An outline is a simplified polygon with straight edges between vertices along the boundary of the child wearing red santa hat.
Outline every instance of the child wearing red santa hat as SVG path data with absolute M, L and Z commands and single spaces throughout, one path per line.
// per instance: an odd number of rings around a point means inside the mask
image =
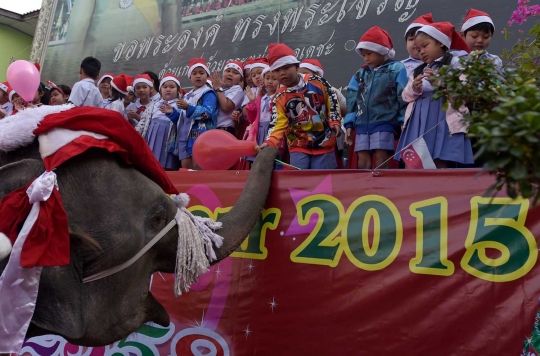
M 1 104 L 0 113 L 0 119 L 1 119 L 10 115 L 13 110 L 13 106 L 10 101 L 9 98 L 9 91 L 11 91 L 11 87 L 10 87 L 8 82 L 2 82 L 4 83 L 0 83 L 0 106 Z
M 147 126 L 140 124 L 143 119 L 145 123 L 149 124 L 149 119 L 152 116 L 156 102 L 152 98 L 152 88 L 154 84 L 150 76 L 146 74 L 139 74 L 134 78 L 133 85 L 134 92 L 137 98 L 135 102 L 127 106 L 126 110 L 128 119 L 144 137 L 146 133 Z
M 245 95 L 240 83 L 243 79 L 244 71 L 243 64 L 238 61 L 230 61 L 224 66 L 222 79 L 219 72 L 215 71 L 212 78 L 213 88 L 217 95 L 218 103 L 217 128 L 228 132 L 236 136 L 235 123 L 232 117 L 232 113 L 236 110 L 240 109 L 244 100 Z
M 398 152 L 395 157 L 396 161 L 402 159 L 400 152 L 417 140 L 422 138 L 429 153 L 434 162 L 433 168 L 446 168 L 453 167 L 457 164 L 473 164 L 473 154 L 470 140 L 466 137 L 467 125 L 463 120 L 463 113 L 469 112 L 465 105 L 458 109 L 451 107 L 444 111 L 442 98 L 433 101 L 433 87 L 429 80 L 443 66 L 459 67 L 459 57 L 453 56 L 450 50 L 468 51 L 467 45 L 456 31 L 454 26 L 448 22 L 441 22 L 423 26 L 417 31 L 415 44 L 420 50 L 420 54 L 424 64 L 414 70 L 403 93 L 403 98 L 409 105 L 405 118 L 404 129 L 398 145 Z
M 166 73 L 158 85 L 162 99 L 154 103 L 154 109 L 151 115 L 147 116 L 140 121 L 138 126 L 143 126 L 146 133 L 143 136 L 162 167 L 166 170 L 178 170 L 180 167 L 180 162 L 178 154 L 178 136 L 177 138 L 179 116 L 172 117 L 170 116 L 176 109 L 180 91 L 180 81 L 173 73 Z M 138 83 L 136 79 L 133 83 Z
M 286 137 L 290 155 L 290 161 L 292 165 L 302 169 L 337 169 L 337 164 L 334 153 L 336 142 L 336 136 L 341 135 L 341 118 L 337 101 L 334 95 L 331 95 L 330 85 L 322 78 L 317 76 L 304 76 L 299 73 L 299 62 L 293 50 L 284 44 L 270 44 L 268 57 L 271 70 L 276 72 L 279 81 L 282 86 L 274 96 L 272 113 L 268 136 L 264 143 L 260 146 L 260 150 L 270 146 L 278 148 L 282 139 Z
M 494 23 L 491 18 L 487 13 L 471 8 L 468 12 L 462 26 L 460 34 L 467 44 L 471 51 L 486 51 L 480 58 L 486 58 L 494 62 L 495 66 L 500 70 L 503 64 L 501 59 L 497 56 L 487 52 L 487 48 L 488 48 L 495 31 Z
M 406 48 L 409 54 L 408 58 L 401 61 L 404 65 L 407 71 L 407 77 L 411 74 L 414 69 L 423 64 L 423 62 L 420 57 L 418 48 L 415 46 L 414 42 L 417 30 L 425 25 L 432 24 L 434 21 L 431 13 L 422 15 L 410 23 L 406 30 L 405 35 Z
M 123 115 L 124 115 L 125 111 L 124 99 L 129 93 L 129 89 L 133 83 L 133 78 L 130 76 L 122 73 L 120 75 L 113 77 L 110 83 L 111 91 L 110 98 L 108 99 L 109 103 L 105 108 L 116 111 Z
M 393 60 L 395 54 L 393 43 L 387 31 L 375 25 L 364 33 L 356 48 L 357 53 L 364 58 L 365 63 L 358 72 L 353 75 L 347 89 L 347 106 L 348 112 L 344 120 L 347 131 L 347 143 L 352 146 L 354 137 L 354 150 L 357 154 L 358 169 L 371 169 L 373 160 L 372 154 L 374 153 L 376 167 L 388 169 L 390 153 L 394 150 L 395 132 L 399 130 L 405 113 L 406 105 L 401 96 L 403 90 L 407 82 L 407 73 L 403 63 Z
M 65 85 L 57 85 L 50 81 L 47 81 L 50 93 L 49 98 L 49 105 L 55 106 L 56 105 L 61 105 L 66 104 L 68 100 L 71 93 L 71 88 Z
M 189 66 L 187 74 L 194 88 L 182 98 L 178 100 L 177 106 L 180 111 L 176 110 L 168 115 L 172 118 L 179 116 L 178 139 L 178 154 L 182 168 L 191 169 L 198 169 L 197 163 L 193 159 L 193 146 L 197 138 L 207 130 L 216 128 L 216 121 L 218 110 L 218 103 L 216 94 L 208 84 L 210 73 L 208 66 L 204 58 L 194 58 L 189 61 Z

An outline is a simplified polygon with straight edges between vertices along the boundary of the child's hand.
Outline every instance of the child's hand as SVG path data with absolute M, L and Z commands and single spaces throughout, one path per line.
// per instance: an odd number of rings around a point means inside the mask
M 350 128 L 348 128 L 346 132 L 346 143 L 350 146 L 354 145 L 353 144 L 352 133 L 352 129 Z
M 189 104 L 182 98 L 183 99 L 178 99 L 177 102 L 177 106 L 182 109 L 185 110 L 189 107 Z
M 430 78 L 436 75 L 436 73 L 432 70 L 434 69 L 429 68 L 425 68 L 424 71 L 424 76 L 428 81 L 432 82 L 435 78 Z
M 335 125 L 337 126 L 332 126 L 331 128 L 334 132 L 336 136 L 336 138 L 341 136 L 342 133 L 341 128 L 342 127 Z
M 422 79 L 427 76 L 423 75 L 418 75 L 414 80 L 412 85 L 413 89 L 416 93 L 422 93 L 423 91 L 423 84 Z
M 172 106 L 168 103 L 164 103 L 164 105 L 161 105 L 159 109 L 160 109 L 160 111 L 166 114 L 171 114 L 174 110 Z
M 241 115 L 242 117 L 242 112 L 238 110 L 234 110 L 236 111 L 233 111 L 231 115 L 231 119 L 236 122 L 240 121 Z
M 218 71 L 214 71 L 212 76 L 213 90 L 223 87 L 224 83 L 222 81 L 220 73 Z
M 252 102 L 256 100 L 256 96 L 252 91 L 250 86 L 247 86 L 244 91 L 251 103 Z
M 252 127 L 252 124 L 251 124 L 247 126 L 243 136 L 242 140 L 247 140 L 248 137 Z
M 140 121 L 140 115 L 138 114 L 133 110 L 129 110 L 127 113 L 128 118 L 138 121 Z

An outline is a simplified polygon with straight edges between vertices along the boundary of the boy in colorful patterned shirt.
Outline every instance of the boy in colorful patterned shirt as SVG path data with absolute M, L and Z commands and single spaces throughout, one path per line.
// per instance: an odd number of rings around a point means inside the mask
M 334 150 L 336 145 L 336 137 L 341 135 L 341 120 L 337 98 L 330 85 L 322 78 L 316 75 L 308 75 L 302 76 L 298 71 L 300 63 L 292 50 L 284 44 L 270 44 L 268 54 L 271 70 L 276 72 L 281 86 L 273 100 L 273 105 L 271 121 L 267 139 L 260 147 L 260 149 L 270 146 L 278 148 L 281 140 L 286 137 L 290 155 L 290 164 L 301 169 L 333 169 L 337 168 Z

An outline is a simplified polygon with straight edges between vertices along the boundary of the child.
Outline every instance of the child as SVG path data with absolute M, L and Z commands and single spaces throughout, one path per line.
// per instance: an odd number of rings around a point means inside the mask
M 344 120 L 347 131 L 347 143 L 351 146 L 353 141 L 352 136 L 354 128 L 356 128 L 356 137 L 354 150 L 357 154 L 359 169 L 372 169 L 372 151 L 375 155 L 376 167 L 383 168 L 388 168 L 389 155 L 394 149 L 395 133 L 403 121 L 406 105 L 401 96 L 407 81 L 406 69 L 401 62 L 390 59 L 394 57 L 393 43 L 388 33 L 379 27 L 375 26 L 369 29 L 361 38 L 356 48 L 358 54 L 362 56 L 366 64 L 352 77 L 347 90 L 347 102 L 348 112 Z
M 2 82 L 4 83 L 0 83 L 0 103 L 1 107 L 0 112 L 0 119 L 1 119 L 10 115 L 13 109 L 13 107 L 9 99 L 9 92 L 12 90 L 8 82 Z
M 250 124 L 246 131 L 246 140 L 255 142 L 259 146 L 263 144 L 268 134 L 271 117 L 271 107 L 272 99 L 278 88 L 279 84 L 276 73 L 272 72 L 269 67 L 261 72 L 264 82 L 258 96 L 257 96 L 248 88 L 246 88 L 245 92 L 251 102 L 246 107 L 247 120 Z M 251 157 L 248 157 L 248 161 L 253 161 L 255 156 Z
M 254 59 L 252 58 L 248 58 L 244 63 L 244 88 L 248 86 L 253 87 L 254 85 L 253 81 L 252 83 L 251 71 L 252 65 L 254 61 Z
M 459 57 L 451 55 L 450 50 L 467 50 L 467 45 L 455 30 L 454 26 L 447 22 L 442 22 L 424 26 L 417 31 L 415 44 L 420 50 L 420 54 L 424 64 L 415 69 L 403 93 L 403 98 L 412 108 L 412 115 L 406 115 L 404 129 L 398 145 L 398 152 L 395 157 L 396 161 L 402 159 L 401 152 L 416 140 L 422 137 L 437 168 L 448 168 L 450 163 L 473 164 L 473 156 L 471 143 L 466 136 L 467 126 L 462 120 L 462 113 L 468 112 L 467 108 L 463 106 L 457 110 L 451 107 L 445 112 L 442 105 L 442 99 L 432 100 L 433 88 L 429 80 L 439 68 L 445 65 L 459 66 Z
M 105 107 L 118 112 L 123 115 L 126 108 L 124 100 L 129 93 L 129 89 L 134 79 L 130 76 L 125 74 L 121 74 L 111 79 L 111 96 L 108 100 L 110 104 Z
M 43 83 L 40 83 L 31 104 L 35 106 L 35 107 L 39 107 L 43 105 L 42 103 L 42 99 L 45 94 L 45 87 Z
M 243 77 L 244 70 L 241 62 L 235 61 L 230 61 L 224 66 L 223 76 L 223 80 L 217 71 L 213 73 L 213 88 L 217 95 L 218 103 L 217 128 L 224 130 L 234 135 L 236 134 L 235 127 L 231 115 L 234 111 L 240 108 L 244 99 L 244 93 L 241 86 L 239 84 Z
M 254 86 L 251 86 L 253 94 L 258 95 L 258 90 L 264 86 L 264 79 L 262 73 L 265 69 L 269 69 L 268 58 L 262 57 L 254 60 L 251 66 L 251 81 Z
M 304 59 L 299 66 L 299 73 L 304 74 L 310 74 L 310 75 L 314 74 L 323 77 L 324 71 L 321 63 L 316 59 Z M 341 91 L 336 88 L 332 86 L 331 89 L 336 94 L 340 108 L 340 112 L 342 116 L 345 116 L 347 112 L 346 100 L 345 96 L 341 92 Z
M 282 139 L 286 137 L 290 155 L 290 163 L 301 169 L 335 169 L 337 165 L 334 153 L 334 148 L 336 144 L 336 135 L 341 136 L 339 108 L 336 97 L 331 90 L 329 85 L 323 78 L 316 76 L 303 76 L 298 72 L 299 62 L 293 50 L 284 44 L 269 44 L 269 57 L 270 69 L 275 72 L 280 83 L 283 87 L 278 90 L 274 97 L 273 102 L 272 114 L 267 137 L 260 149 L 272 146 L 277 149 Z
M 124 97 L 123 101 L 124 109 L 123 114 L 126 119 L 128 119 L 127 114 L 128 110 L 127 109 L 130 104 L 135 103 L 136 99 L 136 97 L 132 83 L 131 84 L 131 85 L 127 87 L 127 90 L 128 94 Z
M 48 85 L 50 89 L 50 98 L 49 105 L 61 105 L 66 104 L 68 100 L 71 93 L 71 89 L 67 86 L 63 85 L 56 85 L 50 81 L 47 81 Z
M 111 73 L 104 73 L 100 78 L 97 83 L 98 88 L 102 97 L 102 102 L 100 107 L 105 108 L 109 108 L 112 103 L 109 99 L 110 99 L 112 95 L 111 88 L 111 82 L 114 77 L 115 76 Z
M 145 137 L 155 106 L 155 102 L 151 100 L 151 90 L 153 83 L 150 77 L 146 74 L 140 74 L 135 77 L 133 84 L 137 99 L 134 103 L 130 104 L 126 109 L 128 119 L 130 122 L 143 137 Z
M 407 73 L 408 78 L 414 70 L 419 66 L 423 64 L 419 54 L 418 48 L 414 44 L 415 36 L 418 29 L 425 25 L 432 24 L 434 21 L 431 13 L 429 13 L 419 17 L 412 22 L 407 28 L 405 34 L 406 47 L 409 54 L 409 57 L 406 59 L 401 61 L 404 65 L 406 69 Z
M 487 51 L 494 33 L 495 29 L 493 21 L 487 13 L 474 9 L 470 9 L 467 14 L 461 29 L 461 36 L 465 41 L 471 51 L 479 51 L 484 50 L 487 52 L 480 57 L 483 58 L 487 58 L 493 61 L 497 69 L 501 70 L 503 65 L 502 61 L 498 56 L 488 53 Z
M 147 75 L 152 79 L 153 85 L 151 88 L 151 100 L 155 102 L 157 102 L 161 100 L 160 89 L 159 90 L 160 84 L 160 80 L 157 74 L 151 71 L 146 71 L 142 73 Z
M 93 57 L 87 57 L 82 61 L 79 73 L 80 81 L 74 84 L 69 100 L 69 101 L 78 107 L 83 106 L 87 106 L 100 107 L 103 100 L 101 93 L 96 86 L 95 81 L 98 78 L 101 67 L 100 61 Z
M 167 116 L 173 121 L 175 116 L 181 116 L 178 131 L 178 154 L 182 168 L 191 169 L 199 169 L 196 163 L 192 158 L 192 151 L 195 140 L 201 134 L 208 130 L 216 127 L 216 121 L 218 110 L 218 104 L 216 94 L 207 83 L 210 72 L 204 58 L 194 58 L 189 61 L 188 76 L 193 86 L 192 90 L 186 94 L 185 99 L 179 99 L 177 105 L 182 111 L 175 110 Z
M 167 115 L 172 113 L 176 108 L 176 102 L 179 98 L 180 82 L 178 78 L 171 73 L 167 73 L 162 79 L 159 86 L 161 98 L 155 105 L 160 110 L 154 110 L 153 115 L 145 119 L 149 122 L 141 122 L 141 125 L 147 126 L 145 138 L 156 158 L 165 170 L 177 170 L 181 167 L 178 155 L 177 134 L 178 115 L 173 118 Z

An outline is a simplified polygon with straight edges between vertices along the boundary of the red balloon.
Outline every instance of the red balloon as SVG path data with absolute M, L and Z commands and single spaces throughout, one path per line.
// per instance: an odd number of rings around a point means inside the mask
M 212 129 L 199 136 L 195 141 L 193 148 L 193 156 L 196 164 L 204 170 L 226 170 L 230 168 L 237 162 L 240 157 L 249 156 L 254 156 L 257 152 L 257 145 L 252 141 L 245 141 L 239 140 L 229 132 L 218 129 Z

